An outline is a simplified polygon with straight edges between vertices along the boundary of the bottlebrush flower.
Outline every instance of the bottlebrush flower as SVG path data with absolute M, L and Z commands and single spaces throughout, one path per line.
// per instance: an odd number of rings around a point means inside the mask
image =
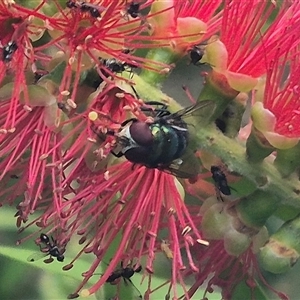
M 277 56 L 283 56 L 293 47 L 297 44 L 296 37 L 299 30 L 299 2 L 293 2 L 291 5 L 286 2 L 279 8 L 279 12 L 274 21 L 269 26 L 267 23 L 269 17 L 274 10 L 275 6 L 263 1 L 254 1 L 238 2 L 226 1 L 224 6 L 222 22 L 220 32 L 220 38 L 214 37 L 209 40 L 206 48 L 206 52 L 201 62 L 206 62 L 210 64 L 215 72 L 213 73 L 222 74 L 226 78 L 230 87 L 237 91 L 241 91 L 248 92 L 256 86 L 258 78 L 266 73 L 265 61 L 267 56 L 270 61 Z M 216 78 L 222 76 L 214 74 Z
M 185 54 L 190 47 L 200 43 L 204 40 L 204 35 L 209 36 L 216 32 L 220 19 L 220 15 L 212 16 L 220 5 L 220 1 L 213 2 L 209 5 L 203 5 L 203 1 L 195 1 L 191 2 L 187 1 L 183 2 L 179 1 L 155 1 L 151 7 L 151 11 L 154 15 L 149 18 L 153 37 L 158 37 L 163 41 L 169 40 L 169 45 L 178 56 Z M 158 15 L 155 15 L 154 13 L 160 11 L 165 11 Z M 206 22 L 207 22 L 211 25 L 208 32 L 208 28 Z
M 203 39 L 206 39 L 206 37 L 210 37 L 218 31 L 219 31 L 222 17 L 223 10 L 221 9 L 218 13 L 218 9 L 220 8 L 222 1 L 218 0 L 214 1 L 210 1 L 209 3 L 202 1 L 188 1 L 176 3 L 174 7 L 175 11 L 175 17 L 177 20 L 177 22 L 188 22 L 189 18 L 195 18 L 200 20 L 207 24 L 206 33 Z
M 299 106 L 298 101 L 299 71 L 299 56 L 298 47 L 290 49 L 292 50 L 283 57 L 278 56 L 266 63 L 267 71 L 266 78 L 262 79 L 253 94 L 253 100 L 255 102 L 251 110 L 252 123 L 252 128 L 250 137 L 247 142 L 247 152 L 249 159 L 258 161 L 263 159 L 276 150 L 276 154 L 274 164 L 284 177 L 293 173 L 299 164 L 298 148 L 299 146 Z
M 254 97 L 255 103 L 252 109 L 252 118 L 254 127 L 261 132 L 266 139 L 273 147 L 281 149 L 287 149 L 293 147 L 298 143 L 300 135 L 299 124 L 299 106 L 298 102 L 299 96 L 299 56 L 297 48 L 281 58 L 279 55 L 272 60 L 269 60 L 267 64 L 267 73 L 265 81 L 258 87 L 257 92 Z
M 102 5 L 97 4 L 93 5 L 100 8 L 102 14 L 102 18 L 96 18 L 85 10 L 81 10 L 81 5 L 63 9 L 55 0 L 49 5 L 42 0 L 35 9 L 13 3 L 7 4 L 1 0 L 2 11 L 1 20 L 4 29 L 0 36 L 3 49 L 0 64 L 0 81 L 3 82 L 5 73 L 14 74 L 14 90 L 12 94 L 11 107 L 3 129 L 8 130 L 15 128 L 15 118 L 11 118 L 12 111 L 18 104 L 19 93 L 24 92 L 24 104 L 30 108 L 30 103 L 27 96 L 27 83 L 36 83 L 33 74 L 38 75 L 40 71 L 52 72 L 58 64 L 61 68 L 55 70 L 56 74 L 52 74 L 51 80 L 55 82 L 54 86 L 48 87 L 55 95 L 59 103 L 64 101 L 65 91 L 72 91 L 70 98 L 74 103 L 82 73 L 95 67 L 102 79 L 106 79 L 107 75 L 114 75 L 99 58 L 116 58 L 122 62 L 138 67 L 144 65 L 145 59 L 135 56 L 131 53 L 131 49 L 150 47 L 143 42 L 154 38 L 142 35 L 145 25 L 140 23 L 140 19 L 129 21 L 121 12 L 126 11 L 126 5 L 119 1 L 103 1 Z M 40 46 L 32 47 L 33 41 L 40 41 Z M 45 32 L 51 36 L 50 41 L 45 39 Z M 51 12 L 51 16 L 46 15 L 44 11 Z M 166 67 L 166 64 L 158 63 L 159 66 Z M 12 42 L 14 47 L 7 48 Z M 123 27 L 129 22 L 129 28 Z M 76 71 L 77 76 L 73 77 Z
M 208 247 L 206 248 L 195 248 L 193 253 L 197 253 L 199 261 L 199 268 L 202 271 L 195 275 L 195 282 L 188 291 L 188 299 L 192 299 L 193 294 L 201 287 L 206 289 L 203 296 L 204 300 L 208 293 L 213 293 L 218 287 L 222 289 L 222 298 L 227 299 L 231 299 L 235 293 L 235 289 L 241 282 L 245 282 L 249 289 L 250 290 L 249 295 L 255 295 L 255 290 L 258 286 L 257 280 L 261 281 L 269 290 L 273 292 L 281 299 L 287 300 L 288 299 L 287 295 L 276 290 L 268 284 L 261 273 L 255 253 L 252 247 L 237 257 L 229 255 L 224 248 L 223 241 L 211 241 Z M 245 288 L 243 290 L 245 294 Z
M 82 283 L 71 297 L 75 297 L 93 275 L 103 258 L 110 254 L 112 243 L 122 235 L 119 245 L 107 269 L 95 285 L 82 293 L 91 294 L 101 288 L 113 271 L 122 261 L 125 266 L 132 261 L 137 266 L 141 264 L 142 255 L 148 256 L 145 269 L 150 275 L 154 272 L 153 263 L 161 238 L 168 239 L 174 254 L 172 285 L 175 285 L 180 269 L 184 268 L 183 258 L 180 253 L 181 248 L 185 247 L 191 268 L 198 272 L 189 253 L 191 245 L 197 242 L 202 242 L 201 234 L 192 221 L 185 203 L 182 187 L 174 176 L 155 169 L 151 169 L 128 162 L 116 162 L 109 154 L 114 146 L 114 140 L 105 137 L 107 132 L 118 131 L 120 124 L 132 114 L 142 120 L 147 118 L 138 110 L 142 102 L 113 84 L 105 84 L 102 90 L 98 90 L 88 99 L 86 111 L 62 122 L 63 126 L 71 126 L 65 135 L 53 133 L 42 126 L 43 137 L 49 137 L 45 142 L 48 147 L 35 146 L 40 155 L 31 154 L 41 166 L 30 169 L 32 182 L 43 176 L 43 180 L 52 186 L 53 190 L 39 190 L 44 184 L 39 184 L 34 190 L 40 191 L 35 198 L 26 191 L 26 199 L 18 207 L 18 225 L 27 220 L 28 214 L 34 210 L 44 212 L 20 230 L 21 231 L 34 224 L 40 227 L 40 231 L 50 234 L 54 233 L 58 244 L 64 248 L 71 237 L 77 234 L 81 236 L 82 251 L 64 269 L 68 271 L 83 253 L 94 253 L 95 259 L 89 270 L 84 273 L 84 279 Z M 167 236 L 163 236 L 165 228 L 169 230 Z M 43 113 L 39 123 L 43 124 Z M 12 192 L 9 188 L 6 193 Z M 27 174 L 22 173 L 21 178 Z
M 102 18 L 96 18 L 89 12 L 81 9 L 81 5 L 63 8 L 56 0 L 47 5 L 45 1 L 40 1 L 34 9 L 11 2 L 1 1 L 1 22 L 3 29 L 1 34 L 2 50 L 2 59 L 0 63 L 0 78 L 1 82 L 0 91 L 2 116 L 0 121 L 1 135 L 0 139 L 1 143 L 0 151 L 2 159 L 1 164 L 3 168 L 1 179 L 22 175 L 18 189 L 14 185 L 8 189 L 4 188 L 1 195 L 7 195 L 6 201 L 11 203 L 15 197 L 26 192 L 26 197 L 32 201 L 30 205 L 26 202 L 22 207 L 21 219 L 25 221 L 29 213 L 34 211 L 50 176 L 54 191 L 59 184 L 53 179 L 62 171 L 46 168 L 50 165 L 58 166 L 62 151 L 67 151 L 73 135 L 77 135 L 80 127 L 75 116 L 77 108 L 83 110 L 88 106 L 86 101 L 95 88 L 85 84 L 86 72 L 97 70 L 90 81 L 98 80 L 98 84 L 104 80 L 109 81 L 108 77 L 117 75 L 105 65 L 101 64 L 98 58 L 117 57 L 120 61 L 122 67 L 127 62 L 140 67 L 145 59 L 136 57 L 131 53 L 131 49 L 147 47 L 144 41 L 148 38 L 141 34 L 145 26 L 140 19 L 130 20 L 120 13 L 127 9 L 126 4 L 119 1 L 103 1 L 102 6 L 98 3 L 93 6 L 101 10 Z M 32 47 L 32 41 L 39 41 L 39 46 Z M 123 29 L 126 23 L 130 23 L 128 29 Z M 46 31 L 50 36 L 50 40 L 45 37 Z M 118 120 L 119 116 L 115 114 L 114 118 Z M 59 196 L 59 203 L 63 199 Z
M 134 166 L 129 161 L 108 167 L 106 172 L 101 171 L 93 174 L 86 172 L 86 178 L 81 175 L 80 186 L 76 189 L 76 195 L 62 206 L 61 211 L 68 221 L 63 228 L 68 228 L 70 237 L 76 233 L 82 235 L 82 241 L 85 241 L 79 254 L 92 252 L 96 257 L 90 269 L 85 273 L 85 277 L 82 283 L 75 292 L 75 296 L 95 272 L 100 263 L 110 252 L 112 242 L 118 240 L 118 246 L 112 257 L 108 267 L 95 285 L 87 291 L 83 291 L 84 295 L 94 293 L 105 284 L 107 279 L 122 260 L 125 266 L 131 260 L 137 265 L 141 265 L 142 255 L 146 255 L 145 272 L 151 274 L 156 272 L 153 266 L 155 255 L 162 236 L 170 242 L 173 255 L 173 284 L 175 285 L 179 270 L 184 268 L 183 259 L 179 251 L 182 247 L 186 249 L 191 267 L 197 272 L 190 253 L 190 248 L 197 240 L 202 241 L 200 233 L 191 220 L 187 209 L 183 201 L 182 189 L 177 181 L 173 176 L 154 169 L 148 169 L 142 166 Z M 77 257 L 64 269 L 70 269 Z M 168 229 L 168 236 L 163 236 L 164 229 Z M 54 213 L 49 211 L 49 216 Z M 95 234 L 89 234 L 95 230 Z
M 275 293 L 282 299 L 287 299 L 286 295 L 275 290 L 266 282 L 261 273 L 256 256 L 260 248 L 264 245 L 268 238 L 268 233 L 265 227 L 260 229 L 247 227 L 239 219 L 239 215 L 234 212 L 234 203 L 230 202 L 221 202 L 215 197 L 209 197 L 205 201 L 200 210 L 191 210 L 192 216 L 196 226 L 202 227 L 203 237 L 209 242 L 206 247 L 195 244 L 191 250 L 193 257 L 197 258 L 200 272 L 195 273 L 188 267 L 184 272 L 186 276 L 194 274 L 195 281 L 187 292 L 186 299 L 192 299 L 194 294 L 198 291 L 200 287 L 205 290 L 203 297 L 204 299 L 208 293 L 212 293 L 217 286 L 222 289 L 222 297 L 225 299 L 231 299 L 235 288 L 240 282 L 245 282 L 252 291 L 251 294 L 257 285 L 257 279 L 261 280 L 269 289 Z
M 137 270 L 143 267 L 144 277 L 148 276 L 148 288 L 144 296 L 149 299 L 155 289 L 152 283 L 156 253 L 163 252 L 172 265 L 171 278 L 166 282 L 171 285 L 166 297 L 178 298 L 177 284 L 182 285 L 186 299 L 211 275 L 213 279 L 208 283 L 223 286 L 225 296 L 230 295 L 233 287 L 239 280 L 254 275 L 244 267 L 257 270 L 254 254 L 262 242 L 264 221 L 280 206 L 281 199 L 270 198 L 264 211 L 260 214 L 249 205 L 251 198 L 238 204 L 218 203 L 215 197 L 207 199 L 201 209 L 204 214 L 199 215 L 199 206 L 194 207 L 184 200 L 184 193 L 181 183 L 176 177 L 161 170 L 143 166 L 112 155 L 119 146 L 118 142 L 125 122 L 133 118 L 146 122 L 151 118 L 143 113 L 144 103 L 134 92 L 133 86 L 125 87 L 125 82 L 133 85 L 135 79 L 137 90 L 153 101 L 168 97 L 153 87 L 167 72 L 156 78 L 142 76 L 130 78 L 121 73 L 136 67 L 162 71 L 171 56 L 157 55 L 158 60 L 152 61 L 151 53 L 172 52 L 177 58 L 185 54 L 191 46 L 201 42 L 220 29 L 220 38 L 206 45 L 206 56 L 213 69 L 210 79 L 215 79 L 221 74 L 226 80 L 224 91 L 228 85 L 234 97 L 238 90 L 250 91 L 267 71 L 266 62 L 283 61 L 288 50 L 296 48 L 299 26 L 299 3 L 283 4 L 276 19 L 264 33 L 260 33 L 273 8 L 260 1 L 245 2 L 217 1 L 204 5 L 197 1 L 148 1 L 144 2 L 93 0 L 85 2 L 72 0 L 64 2 L 40 0 L 35 8 L 28 6 L 0 0 L 0 23 L 4 28 L 0 36 L 3 45 L 0 80 L 0 169 L 0 194 L 2 202 L 17 206 L 17 224 L 20 232 L 32 226 L 38 226 L 37 232 L 52 235 L 61 249 L 66 249 L 70 239 L 79 236 L 80 251 L 63 269 L 68 272 L 85 253 L 95 259 L 83 276 L 83 281 L 69 298 L 91 295 L 108 283 L 114 270 L 122 263 Z M 228 168 L 243 174 L 258 187 L 259 200 L 264 199 L 273 183 L 261 178 L 245 158 L 245 149 L 211 126 L 203 126 L 199 123 L 197 135 L 204 149 L 219 152 Z M 204 191 L 195 190 L 200 201 L 214 193 L 213 183 Z M 188 293 L 184 278 L 193 272 L 197 281 Z M 150 49 L 144 58 L 134 55 L 134 49 Z M 90 278 L 97 273 L 102 273 L 95 284 L 89 287 Z M 212 100 L 206 92 L 210 87 L 207 79 L 202 95 Z M 298 77 L 286 79 L 293 83 L 292 90 L 297 92 L 296 81 Z M 152 4 L 148 16 L 142 15 L 142 10 Z M 295 56 L 289 56 L 289 60 L 295 59 L 292 69 L 298 71 Z M 260 222 L 256 229 L 245 221 Z M 232 272 L 223 280 L 224 275 L 233 264 Z M 112 258 L 105 271 L 99 269 Z M 199 243 L 202 248 L 196 253 L 192 252 Z M 270 167 L 269 178 L 276 179 Z M 203 240 L 203 234 L 210 240 L 211 244 Z M 198 134 L 202 130 L 208 130 L 209 134 Z M 36 232 L 19 241 L 36 236 Z M 237 147 L 226 149 L 231 142 Z M 196 115 L 192 119 L 203 118 L 202 114 Z M 238 37 L 232 44 L 233 33 Z M 298 113 L 294 105 L 293 116 Z M 179 125 L 172 127 L 184 131 Z M 221 16 L 224 22 L 219 29 Z M 295 187 L 289 184 L 286 191 Z M 266 50 L 270 52 L 270 57 L 266 57 Z M 215 199 L 210 207 L 209 199 Z
M 216 1 L 212 3 L 203 5 L 202 1 L 167 1 L 155 0 L 152 5 L 150 13 L 148 17 L 148 21 L 150 25 L 149 31 L 155 42 L 160 43 L 160 48 L 154 49 L 147 54 L 147 58 L 159 62 L 169 63 L 172 66 L 192 49 L 196 45 L 201 43 L 202 41 L 218 31 L 220 20 L 222 13 L 215 14 L 220 2 Z M 141 75 L 145 81 L 150 81 L 155 84 L 161 83 L 166 78 L 165 74 L 170 73 L 170 68 L 165 68 L 158 66 L 149 65 L 152 69 L 156 70 L 156 73 L 146 70 L 142 70 Z M 210 25 L 209 29 L 206 21 Z M 158 72 L 161 76 L 157 75 Z

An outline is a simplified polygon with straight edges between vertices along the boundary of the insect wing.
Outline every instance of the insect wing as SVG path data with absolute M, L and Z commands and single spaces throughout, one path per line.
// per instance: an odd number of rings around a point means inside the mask
M 47 256 L 48 254 L 49 256 L 49 253 L 37 252 L 34 253 L 27 258 L 27 261 L 30 262 L 34 262 L 43 258 Z
M 139 290 L 135 285 L 130 278 L 123 278 L 124 280 L 125 285 L 127 292 L 126 290 L 126 294 L 128 294 L 128 289 L 131 289 L 131 294 L 132 294 L 131 296 L 133 300 L 138 299 L 142 299 L 142 296 Z
M 210 100 L 203 100 L 194 105 L 184 108 L 176 112 L 171 114 L 164 117 L 165 120 L 180 119 L 185 119 L 189 117 L 202 117 L 206 119 L 212 115 L 216 107 L 216 105 L 214 101 Z
M 164 168 L 164 172 L 170 173 L 180 178 L 196 178 L 200 171 L 201 164 L 200 161 L 195 155 L 194 151 L 193 151 L 189 148 L 187 148 L 181 158 L 172 162 L 168 167 Z
M 104 12 L 107 8 L 103 6 L 99 5 L 95 5 L 91 3 L 87 3 L 87 6 L 91 8 L 96 9 L 100 12 Z
M 110 299 L 117 299 L 121 300 L 130 299 L 135 300 L 142 299 L 142 295 L 138 289 L 130 279 L 120 276 L 113 281 L 107 286 L 106 287 L 106 291 L 105 295 L 109 295 Z M 97 295 L 97 299 L 103 299 L 102 293 L 101 295 L 102 290 L 101 289 L 95 294 Z M 119 272 L 118 270 L 115 271 Z M 111 279 L 113 279 L 112 276 Z
M 230 187 L 229 187 L 226 179 L 223 179 L 223 181 L 222 179 L 218 185 L 219 190 L 225 195 L 231 195 L 231 192 Z

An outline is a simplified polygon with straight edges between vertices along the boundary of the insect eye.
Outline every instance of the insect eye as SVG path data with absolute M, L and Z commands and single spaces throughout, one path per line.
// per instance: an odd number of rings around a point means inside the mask
M 133 122 L 130 127 L 130 133 L 133 140 L 138 144 L 142 146 L 150 146 L 153 142 L 153 137 L 150 129 L 148 124 L 144 122 L 138 121 L 134 122 Z

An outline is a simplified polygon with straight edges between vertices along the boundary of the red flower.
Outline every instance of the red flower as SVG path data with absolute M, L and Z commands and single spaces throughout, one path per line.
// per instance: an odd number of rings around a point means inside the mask
M 295 50 L 281 60 L 277 56 L 274 60 L 270 60 L 268 64 L 268 69 L 264 96 L 263 101 L 264 108 L 268 109 L 276 116 L 276 124 L 274 130 L 276 132 L 287 137 L 300 137 L 300 117 L 299 88 L 300 78 L 299 53 L 297 49 L 293 49 Z M 287 77 L 286 70 L 289 67 L 289 74 Z M 292 55 L 294 51 L 296 54 Z
M 184 18 L 189 17 L 196 18 L 201 20 L 207 24 L 207 30 L 204 39 L 211 36 L 220 30 L 220 26 L 222 18 L 223 10 L 221 10 L 217 13 L 216 13 L 220 7 L 222 2 L 219 0 L 206 2 L 196 0 L 198 1 L 194 1 L 176 2 L 175 9 L 175 14 L 176 18 Z
M 295 40 L 294 36 L 298 31 L 300 25 L 298 21 L 299 9 L 299 2 L 293 2 L 292 5 L 286 2 L 279 9 L 279 13 L 274 22 L 271 23 L 265 31 L 264 28 L 270 15 L 275 9 L 275 5 L 270 5 L 266 2 L 258 1 L 236 2 L 227 2 L 224 9 L 221 31 L 221 41 L 227 46 L 228 54 L 228 70 L 250 75 L 254 77 L 258 77 L 266 72 L 265 63 L 264 64 L 266 52 L 270 60 L 279 54 L 284 54 L 289 50 L 292 45 L 290 43 L 291 39 Z M 234 34 L 234 44 L 232 40 Z
M 201 1 L 151 1 L 141 2 L 119 1 L 67 1 L 64 7 L 56 0 L 51 2 L 43 1 L 34 9 L 12 3 L 8 6 L 1 0 L 0 24 L 5 28 L 0 35 L 2 47 L 0 67 L 0 154 L 1 160 L 0 191 L 3 201 L 11 205 L 17 201 L 17 224 L 20 232 L 35 224 L 38 232 L 53 236 L 60 250 L 65 250 L 71 237 L 78 236 L 81 249 L 74 259 L 63 268 L 69 271 L 81 256 L 89 253 L 94 259 L 82 282 L 70 297 L 93 294 L 109 282 L 114 271 L 120 264 L 139 270 L 142 264 L 149 283 L 144 298 L 149 298 L 157 288 L 153 288 L 152 277 L 155 272 L 154 261 L 157 252 L 163 252 L 172 263 L 172 276 L 166 283 L 169 287 L 166 297 L 178 298 L 177 283 L 181 285 L 187 300 L 209 277 L 207 291 L 212 291 L 212 285 L 222 286 L 225 298 L 229 298 L 235 285 L 244 278 L 253 288 L 255 274 L 260 275 L 254 255 L 256 240 L 263 230 L 247 226 L 238 215 L 238 207 L 210 196 L 216 193 L 213 184 L 186 187 L 186 191 L 197 193 L 196 200 L 207 198 L 201 207 L 184 203 L 184 190 L 176 177 L 149 163 L 148 167 L 112 156 L 123 146 L 120 140 L 135 149 L 141 144 L 121 134 L 130 129 L 132 118 L 141 121 L 142 126 L 151 119 L 143 111 L 145 104 L 136 94 L 131 74 L 135 66 L 162 72 L 155 78 L 142 73 L 134 78 L 137 88 L 152 100 L 168 99 L 149 84 L 158 83 L 170 70 L 164 61 L 174 62 L 193 47 L 220 29 L 220 38 L 212 37 L 207 43 L 204 57 L 213 69 L 200 98 L 209 99 L 212 94 L 220 92 L 213 81 L 219 74 L 228 81 L 223 85 L 212 112 L 213 117 L 226 106 L 217 102 L 226 101 L 226 84 L 235 90 L 227 99 L 232 99 L 238 91 L 249 91 L 257 87 L 256 100 L 259 100 L 261 76 L 267 74 L 263 102 L 254 104 L 252 115 L 253 119 L 262 112 L 274 121 L 271 132 L 298 143 L 299 133 L 298 81 L 299 65 L 297 40 L 299 29 L 299 3 L 283 4 L 275 21 L 264 31 L 267 20 L 275 8 L 262 1 L 225 1 L 224 9 L 217 13 L 222 2 L 217 0 L 204 5 Z M 85 289 L 92 276 L 98 273 L 102 263 L 110 254 L 111 260 L 107 268 L 92 287 Z M 156 56 L 157 62 L 133 54 L 135 50 L 145 48 L 159 48 L 147 53 L 148 58 Z M 196 282 L 188 292 L 184 277 L 196 272 Z M 185 149 L 189 134 L 187 129 L 176 124 L 172 127 L 187 134 L 180 145 Z M 214 151 L 218 146 L 217 139 L 203 135 Z M 258 127 L 269 119 L 258 118 L 252 122 Z M 291 75 L 286 79 L 283 72 L 287 63 Z M 140 14 L 151 4 L 151 8 L 147 17 Z M 208 159 L 209 163 L 203 162 L 208 167 L 219 158 Z M 38 213 L 34 220 L 29 217 L 34 212 Z M 202 239 L 202 234 L 209 239 L 210 244 Z M 182 158 L 178 144 L 178 160 Z M 227 166 L 234 170 L 234 161 Z M 19 241 L 34 237 L 37 232 Z M 207 172 L 202 178 L 212 177 Z M 183 251 L 187 260 L 184 264 Z M 219 132 L 215 135 L 222 138 Z
M 300 107 L 299 102 L 299 52 L 297 47 L 293 49 L 283 57 L 281 57 L 279 51 L 273 60 L 268 60 L 267 65 L 267 74 L 266 79 L 261 81 L 261 83 L 257 88 L 257 92 L 254 96 L 255 103 L 252 109 L 252 117 L 254 127 L 259 130 L 271 145 L 276 148 L 283 149 L 287 149 L 293 147 L 298 143 L 300 135 L 299 124 L 299 111 Z
M 268 26 L 267 21 L 275 7 L 264 1 L 226 1 L 224 8 L 219 40 L 215 37 L 210 40 L 206 49 L 206 57 L 203 58 L 203 62 L 208 62 L 216 72 L 224 74 L 226 77 L 230 86 L 235 90 L 248 92 L 256 86 L 258 77 L 266 73 L 266 54 L 269 61 L 276 57 L 283 56 L 293 47 L 297 45 L 296 37 L 299 31 L 299 1 L 291 3 L 285 2 L 280 6 L 278 15 L 274 21 Z
M 93 252 L 95 260 L 91 267 L 85 274 L 85 278 L 72 297 L 78 293 L 94 273 L 102 260 L 109 253 L 112 242 L 122 235 L 118 248 L 104 274 L 88 293 L 94 293 L 104 284 L 113 271 L 122 261 L 125 266 L 132 261 L 137 265 L 141 265 L 141 256 L 147 254 L 146 271 L 150 274 L 154 273 L 153 266 L 155 254 L 163 238 L 168 240 L 173 254 L 173 284 L 184 265 L 180 250 L 183 246 L 188 254 L 190 267 L 197 271 L 190 253 L 190 246 L 197 241 L 202 241 L 200 232 L 193 222 L 183 200 L 182 189 L 176 178 L 166 173 L 127 162 L 115 163 L 110 154 L 115 142 L 113 137 L 104 138 L 106 133 L 118 131 L 121 122 L 129 118 L 130 111 L 141 120 L 147 118 L 139 111 L 140 101 L 114 85 L 106 85 L 101 92 L 99 91 L 94 94 L 85 112 L 74 116 L 61 123 L 61 133 L 54 133 L 43 124 L 42 108 L 36 110 L 41 116 L 38 122 L 42 134 L 35 134 L 28 128 L 38 128 L 29 122 L 25 129 L 29 136 L 24 135 L 32 150 L 31 156 L 20 165 L 20 170 L 27 170 L 26 165 L 30 163 L 29 173 L 20 173 L 21 178 L 26 178 L 17 192 L 27 194 L 25 201 L 18 206 L 18 225 L 27 220 L 29 214 L 34 210 L 43 212 L 41 216 L 32 221 L 20 230 L 35 224 L 40 227 L 40 231 L 50 234 L 55 233 L 55 239 L 60 247 L 64 248 L 73 235 L 80 234 L 82 249 L 72 262 L 64 268 L 68 271 L 81 254 Z M 21 147 L 11 158 L 26 156 L 26 147 Z M 9 165 L 10 157 L 2 163 L 14 170 L 15 165 Z M 9 194 L 13 188 L 8 188 L 2 193 Z M 54 190 L 42 189 L 50 185 Z M 169 229 L 167 235 L 163 237 L 165 229 Z
M 173 176 L 154 169 L 148 169 L 142 166 L 134 166 L 129 161 L 109 167 L 104 174 L 103 171 L 92 174 L 87 170 L 84 178 L 82 168 L 78 169 L 81 175 L 72 174 L 72 178 L 80 176 L 79 187 L 75 189 L 76 195 L 61 206 L 61 211 L 64 216 L 65 223 L 64 228 L 68 228 L 69 238 L 76 233 L 83 235 L 82 239 L 85 243 L 80 254 L 92 252 L 96 257 L 90 269 L 86 272 L 84 281 L 75 292 L 76 294 L 96 271 L 99 264 L 108 253 L 113 241 L 119 238 L 118 247 L 112 258 L 108 267 L 95 285 L 88 290 L 90 294 L 96 292 L 106 281 L 115 268 L 123 261 L 125 265 L 131 260 L 140 266 L 142 255 L 146 255 L 147 259 L 145 266 L 147 273 L 151 274 L 155 271 L 153 265 L 155 254 L 161 242 L 159 237 L 164 235 L 164 229 L 168 229 L 168 234 L 163 237 L 169 241 L 173 255 L 173 279 L 177 278 L 180 269 L 185 268 L 180 250 L 184 246 L 188 254 L 190 267 L 197 271 L 190 253 L 190 248 L 197 240 L 201 241 L 201 236 L 197 228 L 192 221 L 187 209 L 179 192 L 179 184 Z M 70 269 L 77 257 L 65 269 Z M 91 236 L 87 235 L 92 231 L 96 232 Z M 54 216 L 51 210 L 48 215 Z M 123 236 L 118 237 L 121 231 Z
M 257 279 L 261 280 L 266 287 L 276 294 L 282 299 L 286 300 L 288 299 L 287 295 L 272 288 L 264 279 L 259 268 L 256 256 L 252 249 L 250 248 L 245 252 L 237 257 L 229 255 L 224 248 L 223 241 L 212 241 L 207 248 L 197 248 L 194 252 L 198 254 L 200 272 L 195 275 L 195 282 L 189 290 L 188 294 L 190 298 L 201 287 L 205 284 L 205 292 L 203 296 L 204 298 L 209 293 L 213 293 L 216 286 L 222 288 L 222 298 L 227 299 L 231 299 L 235 288 L 238 284 L 244 281 L 251 291 L 252 295 L 254 293 L 254 289 L 258 286 L 256 281 Z

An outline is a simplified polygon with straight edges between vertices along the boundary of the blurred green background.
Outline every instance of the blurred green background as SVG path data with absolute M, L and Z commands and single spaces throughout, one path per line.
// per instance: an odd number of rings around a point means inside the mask
M 0 210 L 0 239 L 1 243 L 0 252 L 0 264 L 1 268 L 0 277 L 0 300 L 21 299 L 42 299 L 46 300 L 55 299 L 66 299 L 68 295 L 74 291 L 80 282 L 82 272 L 86 271 L 89 267 L 93 256 L 92 254 L 85 254 L 76 262 L 74 267 L 69 271 L 62 271 L 62 266 L 68 263 L 75 255 L 80 248 L 76 242 L 72 241 L 68 245 L 65 254 L 65 259 L 63 263 L 60 263 L 55 260 L 49 264 L 45 264 L 42 258 L 34 262 L 27 262 L 28 257 L 35 253 L 39 253 L 39 248 L 32 239 L 18 246 L 16 245 L 16 241 L 22 237 L 27 236 L 23 233 L 19 234 L 16 233 L 15 220 L 14 216 L 15 212 L 14 208 L 2 207 Z M 152 280 L 153 286 L 158 286 L 164 282 L 166 278 L 170 278 L 171 272 L 171 262 L 162 254 L 158 254 L 155 263 L 155 279 Z M 116 293 L 116 285 L 106 284 L 106 295 L 104 296 L 101 290 L 92 296 L 87 299 L 103 299 L 107 300 Z M 143 295 L 147 287 L 147 281 L 140 285 L 143 272 L 134 274 L 132 280 Z M 136 299 L 137 294 L 132 287 L 127 288 L 121 280 L 121 293 L 126 295 L 123 299 L 130 299 L 128 295 L 128 289 L 132 292 L 132 299 Z M 167 291 L 167 287 L 164 288 L 155 293 L 151 299 L 164 299 Z M 199 291 L 196 299 L 200 299 L 204 291 Z M 219 299 L 220 295 L 214 295 L 211 299 Z M 98 280 L 98 276 L 95 276 L 91 282 Z M 177 288 L 180 292 L 180 287 Z M 29 234 L 30 230 L 26 232 Z
M 73 269 L 69 271 L 62 271 L 61 267 L 70 261 L 79 249 L 78 243 L 72 242 L 68 245 L 66 253 L 66 258 L 63 264 L 55 261 L 50 264 L 45 264 L 42 259 L 32 263 L 28 262 L 27 258 L 34 253 L 40 250 L 31 239 L 20 246 L 16 246 L 16 241 L 25 234 L 16 234 L 15 220 L 14 215 L 15 211 L 13 208 L 3 207 L 0 210 L 0 240 L 1 244 L 0 251 L 0 264 L 1 268 L 0 277 L 0 300 L 23 299 L 25 300 L 38 299 L 48 300 L 53 299 L 66 299 L 68 294 L 72 293 L 80 282 L 81 275 L 89 266 L 92 259 L 92 255 L 85 255 L 77 261 Z M 265 272 L 266 280 L 276 289 L 286 293 L 293 300 L 299 299 L 299 288 L 298 281 L 300 269 L 300 265 L 298 263 L 291 271 L 283 275 L 275 275 Z M 169 260 L 163 255 L 159 254 L 155 262 L 155 278 L 153 286 L 157 286 L 164 282 L 171 274 L 171 265 Z M 143 295 L 146 289 L 146 282 L 141 286 L 139 285 L 142 275 L 142 273 L 133 275 L 132 280 Z M 167 287 L 153 295 L 152 300 L 161 299 L 165 299 Z M 100 290 L 95 296 L 91 296 L 86 299 L 109 299 L 109 296 L 103 296 L 103 291 Z M 209 300 L 221 299 L 221 295 L 215 291 L 215 293 L 206 295 Z M 276 228 L 281 224 L 274 218 L 269 221 L 269 226 Z M 116 291 L 116 287 L 107 283 L 108 291 L 113 296 Z M 194 299 L 201 299 L 203 295 L 203 290 L 198 292 Z M 275 295 L 267 291 L 268 299 L 278 299 Z M 243 299 L 250 299 L 250 295 L 242 290 Z M 238 291 L 233 299 L 239 299 L 240 294 Z M 255 299 L 266 299 L 263 295 Z M 121 282 L 122 289 L 128 290 Z M 134 291 L 132 297 L 138 295 Z M 130 299 L 128 295 L 123 299 Z

